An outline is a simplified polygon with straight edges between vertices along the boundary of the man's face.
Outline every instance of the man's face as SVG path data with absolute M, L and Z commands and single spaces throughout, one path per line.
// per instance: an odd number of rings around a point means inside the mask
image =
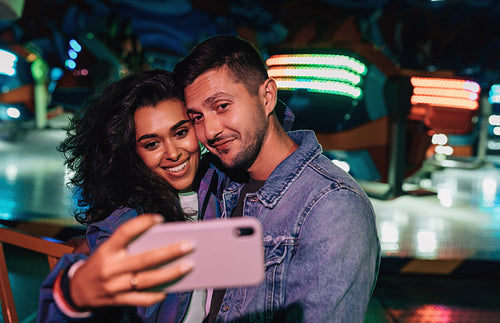
M 188 116 L 193 122 L 198 140 L 217 156 L 226 167 L 249 169 L 258 156 L 268 128 L 265 110 L 257 95 L 250 95 L 244 85 L 233 81 L 225 68 L 220 69 L 210 70 L 199 76 L 193 83 L 186 87 L 184 92 Z

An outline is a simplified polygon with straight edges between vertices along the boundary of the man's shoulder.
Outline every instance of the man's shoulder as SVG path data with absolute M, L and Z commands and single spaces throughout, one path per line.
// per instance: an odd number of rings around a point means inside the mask
M 328 186 L 332 189 L 338 189 L 345 188 L 360 192 L 363 196 L 365 193 L 357 182 L 350 174 L 334 164 L 324 154 L 320 154 L 307 163 L 307 169 L 300 175 L 305 178 L 310 177 L 309 181 L 313 182 L 322 187 Z
M 294 189 L 307 190 L 312 192 L 318 190 L 343 188 L 350 189 L 363 195 L 365 193 L 351 175 L 337 166 L 328 158 L 324 155 L 313 131 L 309 130 L 296 130 L 288 133 L 293 140 L 300 145 L 296 155 L 280 169 L 281 173 L 281 178 L 286 177 L 291 178 L 291 182 L 296 182 Z

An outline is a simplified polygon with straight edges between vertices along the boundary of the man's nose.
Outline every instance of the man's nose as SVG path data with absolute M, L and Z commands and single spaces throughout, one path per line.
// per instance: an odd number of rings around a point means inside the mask
M 208 141 L 212 141 L 216 139 L 222 131 L 222 127 L 220 122 L 217 116 L 206 116 L 204 122 L 204 129 L 205 137 L 206 137 Z

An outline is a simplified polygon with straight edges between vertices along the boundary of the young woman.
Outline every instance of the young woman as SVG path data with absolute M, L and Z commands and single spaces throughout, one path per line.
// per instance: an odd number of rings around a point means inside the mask
M 41 286 L 38 321 L 66 321 L 88 319 L 99 321 L 121 321 L 124 316 L 132 320 L 159 322 L 201 322 L 211 301 L 205 291 L 168 294 L 146 291 L 151 287 L 180 278 L 191 269 L 190 264 L 181 262 L 175 266 L 157 268 L 158 265 L 176 259 L 193 249 L 186 241 L 154 251 L 140 257 L 127 255 L 126 246 L 134 238 L 159 221 L 175 221 L 198 220 L 218 217 L 216 199 L 220 194 L 226 178 L 205 159 L 200 160 L 200 147 L 191 123 L 186 114 L 181 94 L 174 86 L 170 72 L 153 70 L 126 77 L 110 85 L 73 119 L 59 150 L 64 154 L 68 168 L 74 173 L 70 183 L 77 189 L 79 209 L 75 213 L 77 220 L 88 225 L 86 237 L 91 257 L 81 254 L 65 255 Z

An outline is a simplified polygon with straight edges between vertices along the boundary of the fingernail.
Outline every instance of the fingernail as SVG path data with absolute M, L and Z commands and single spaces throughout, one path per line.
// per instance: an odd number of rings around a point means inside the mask
M 163 223 L 164 221 L 164 217 L 162 215 L 156 214 L 154 215 L 153 216 L 153 221 L 156 223 Z
M 183 273 L 184 273 L 188 272 L 192 270 L 194 266 L 194 264 L 192 260 L 184 260 L 179 263 L 179 270 Z
M 179 249 L 183 252 L 188 252 L 194 249 L 194 247 L 195 247 L 193 243 L 189 241 L 182 241 L 179 245 Z

